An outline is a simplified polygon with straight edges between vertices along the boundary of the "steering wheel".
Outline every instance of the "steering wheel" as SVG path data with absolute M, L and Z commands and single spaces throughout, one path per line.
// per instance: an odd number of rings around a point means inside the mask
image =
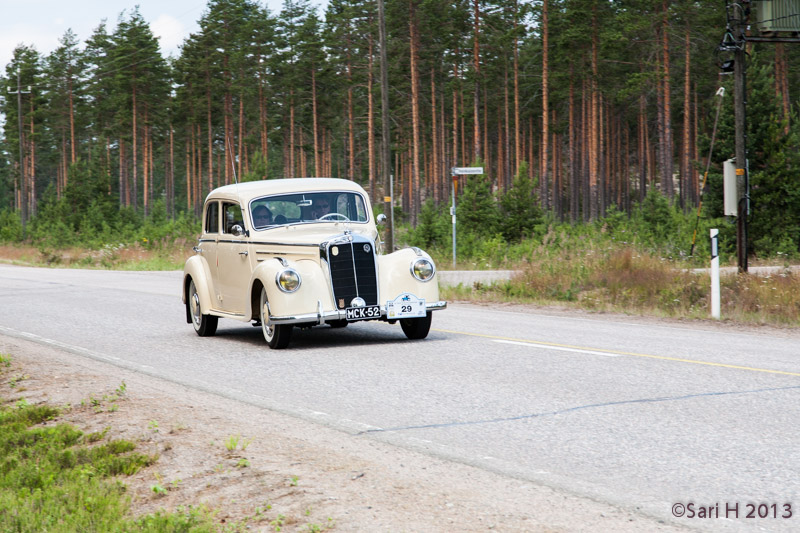
M 317 220 L 334 221 L 342 221 L 347 222 L 351 220 L 348 217 L 340 213 L 336 212 L 332 212 L 322 216 Z

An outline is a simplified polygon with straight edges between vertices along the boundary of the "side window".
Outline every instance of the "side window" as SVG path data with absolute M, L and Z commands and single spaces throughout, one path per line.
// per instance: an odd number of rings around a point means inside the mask
M 205 233 L 219 233 L 219 202 L 211 202 L 206 206 L 205 223 Z
M 241 208 L 238 204 L 228 203 L 222 203 L 223 225 L 223 233 L 232 233 L 232 229 L 234 225 L 238 225 L 244 228 L 243 216 Z

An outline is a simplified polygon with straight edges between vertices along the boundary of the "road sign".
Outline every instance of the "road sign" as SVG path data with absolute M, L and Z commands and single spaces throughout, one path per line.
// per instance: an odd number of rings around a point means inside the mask
M 451 171 L 453 175 L 476 175 L 485 173 L 483 167 L 452 167 Z

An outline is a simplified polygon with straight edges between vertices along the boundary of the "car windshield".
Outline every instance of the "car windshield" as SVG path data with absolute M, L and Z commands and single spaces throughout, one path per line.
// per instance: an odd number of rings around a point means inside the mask
M 356 192 L 333 191 L 287 194 L 263 197 L 255 199 L 250 202 L 250 213 L 254 228 L 258 230 L 288 224 L 327 222 L 351 222 L 364 223 L 368 221 L 368 217 L 363 197 Z

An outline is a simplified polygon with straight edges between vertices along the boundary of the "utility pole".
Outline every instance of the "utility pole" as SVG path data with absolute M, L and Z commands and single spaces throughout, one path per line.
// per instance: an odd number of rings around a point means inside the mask
M 17 74 L 17 89 L 8 88 L 8 94 L 17 94 L 18 112 L 19 144 L 19 168 L 21 184 L 21 220 L 24 238 L 28 211 L 28 200 L 27 179 L 25 175 L 25 171 L 23 159 L 24 155 L 23 144 L 23 130 L 22 107 L 22 94 L 30 94 L 31 88 L 29 85 L 27 91 L 21 91 L 21 67 L 18 67 Z
M 387 226 L 388 230 L 386 251 L 391 254 L 394 250 L 394 224 L 392 175 L 390 169 L 390 142 L 389 109 L 388 64 L 388 60 L 384 5 L 384 0 L 378 0 L 379 32 L 381 91 L 382 140 L 381 159 L 381 164 L 384 186 L 384 211 L 387 217 Z
M 733 53 L 733 60 L 724 61 L 721 66 L 724 74 L 733 71 L 734 79 L 735 145 L 735 169 L 738 195 L 737 212 L 737 249 L 738 267 L 740 272 L 748 272 L 747 242 L 748 238 L 748 217 L 750 213 L 750 197 L 749 164 L 747 157 L 746 80 L 747 42 L 770 43 L 800 43 L 800 19 L 796 13 L 799 2 L 795 0 L 777 5 L 769 0 L 725 0 L 727 23 L 725 35 L 722 42 L 718 48 L 718 52 Z M 755 9 L 757 22 L 758 36 L 746 35 L 750 23 L 751 7 Z M 795 14 L 784 15 L 784 9 L 794 10 Z
M 734 11 L 734 37 L 736 45 L 734 53 L 734 97 L 735 119 L 735 159 L 737 182 L 737 188 L 739 192 L 737 222 L 737 247 L 738 267 L 740 272 L 748 272 L 748 261 L 747 250 L 749 203 L 750 199 L 747 152 L 746 97 L 746 41 L 745 33 L 749 11 L 749 7 L 735 6 Z

